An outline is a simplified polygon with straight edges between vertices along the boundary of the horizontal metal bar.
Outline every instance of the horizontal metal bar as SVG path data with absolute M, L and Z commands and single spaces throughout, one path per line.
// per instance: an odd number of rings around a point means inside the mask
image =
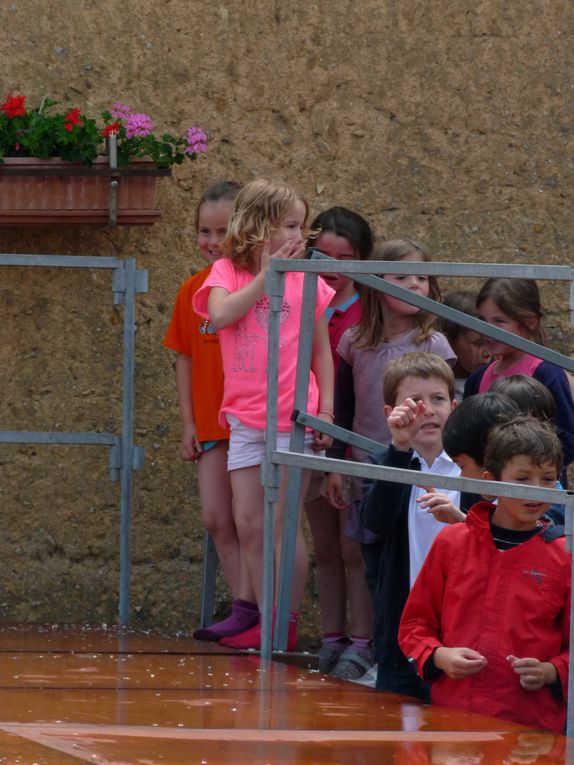
M 0 266 L 51 267 L 88 268 L 114 269 L 123 265 L 123 259 L 111 257 L 85 256 L 64 256 L 40 254 L 0 254 Z
M 434 262 L 357 260 L 338 261 L 314 250 L 313 258 L 288 260 L 280 259 L 270 259 L 270 269 L 282 272 L 291 272 L 295 271 L 325 273 L 366 274 L 416 274 L 442 276 L 523 278 L 545 280 L 571 281 L 573 277 L 573 269 L 568 266 L 553 266 L 522 264 L 458 263 L 435 261 Z
M 368 452 L 375 452 L 380 451 L 386 447 L 381 443 L 347 430 L 332 423 L 327 422 L 319 418 L 295 409 L 292 415 L 292 420 L 311 428 L 316 429 L 338 440 L 356 447 Z
M 98 445 L 104 445 L 113 446 L 118 445 L 120 440 L 118 436 L 110 433 L 55 432 L 48 431 L 42 432 L 12 431 L 0 431 L 0 443 L 39 444 L 56 444 L 60 445 L 69 444 Z
M 512 483 L 464 478 L 458 478 L 398 468 L 393 468 L 358 462 L 319 457 L 292 452 L 275 451 L 271 454 L 273 462 L 289 466 L 308 468 L 323 472 L 337 473 L 372 479 L 420 486 L 422 485 L 489 496 L 505 496 L 561 504 L 570 504 L 574 499 L 574 494 L 563 490 L 542 488 Z

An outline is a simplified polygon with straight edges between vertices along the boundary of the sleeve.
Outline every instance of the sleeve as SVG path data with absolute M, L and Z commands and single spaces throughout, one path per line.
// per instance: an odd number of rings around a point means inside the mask
M 335 294 L 335 290 L 328 286 L 324 280 L 318 277 L 317 284 L 317 297 L 315 315 L 315 322 L 325 311 Z
M 560 622 L 561 638 L 561 650 L 559 654 L 549 660 L 556 668 L 559 678 L 561 687 L 562 695 L 566 700 L 568 696 L 569 652 L 570 630 L 571 579 L 571 557 L 568 553 L 564 574 L 564 579 L 567 583 L 564 596 L 564 605 L 561 614 Z M 563 540 L 557 540 L 557 543 L 563 543 Z
M 163 341 L 164 346 L 181 354 L 192 356 L 191 330 L 193 323 L 195 313 L 192 308 L 193 287 L 194 277 L 192 277 L 183 283 L 178 292 L 175 303 L 171 319 Z M 195 315 L 199 322 L 201 319 Z
M 563 447 L 564 465 L 569 465 L 574 459 L 574 402 L 569 382 L 564 370 L 553 364 L 546 364 L 542 362 L 534 372 L 533 377 L 546 386 L 553 394 L 556 404 L 555 424 Z
M 208 307 L 208 298 L 212 287 L 216 286 L 221 287 L 231 292 L 235 291 L 237 288 L 235 276 L 235 268 L 231 262 L 226 258 L 221 258 L 214 263 L 210 274 L 193 298 L 193 308 L 197 314 L 205 318 L 209 318 Z
M 400 648 L 408 659 L 416 663 L 418 674 L 428 680 L 436 679 L 442 674 L 435 670 L 430 676 L 425 671 L 425 665 L 437 648 L 443 646 L 440 638 L 442 630 L 441 625 L 447 574 L 447 566 L 452 554 L 446 533 L 450 529 L 444 529 L 435 539 L 411 590 L 401 618 L 398 637 Z
M 441 357 L 452 367 L 454 366 L 457 360 L 457 357 L 444 334 L 440 332 L 434 331 L 429 338 L 429 351 Z
M 389 481 L 364 481 L 363 486 L 364 495 L 360 505 L 361 515 L 361 522 L 366 529 L 380 536 L 394 530 L 402 514 L 408 511 L 408 497 L 412 486 Z M 379 452 L 369 457 L 367 461 L 371 463 L 383 466 L 410 469 L 413 453 L 412 449 L 406 452 L 396 450 L 391 444 L 384 452 Z
M 336 372 L 334 408 L 334 420 L 335 424 L 348 430 L 352 430 L 355 411 L 355 396 L 354 389 L 353 370 L 352 366 L 345 361 L 341 359 Z M 341 441 L 335 439 L 332 446 L 327 453 L 329 457 L 339 459 L 344 459 L 347 448 L 347 444 Z
M 351 350 L 352 342 L 352 336 L 353 328 L 348 328 L 343 334 L 336 349 L 336 351 L 342 360 L 343 360 L 352 366 Z

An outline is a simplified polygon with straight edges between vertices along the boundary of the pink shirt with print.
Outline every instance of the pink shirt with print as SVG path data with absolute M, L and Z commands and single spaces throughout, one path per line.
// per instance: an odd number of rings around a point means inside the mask
M 224 393 L 219 418 L 221 425 L 226 424 L 226 414 L 231 414 L 248 427 L 264 430 L 266 426 L 267 371 L 268 349 L 269 297 L 263 294 L 243 317 L 235 323 L 218 331 L 224 368 Z M 278 386 L 278 432 L 289 432 L 292 424 L 290 419 L 293 408 L 300 326 L 304 273 L 286 273 L 285 290 L 280 321 L 279 375 Z M 212 287 L 221 287 L 231 293 L 235 292 L 249 284 L 255 278 L 249 272 L 236 268 L 230 260 L 223 258 L 215 263 L 208 278 L 194 297 L 193 308 L 200 315 L 208 317 L 207 302 Z M 315 322 L 323 314 L 335 292 L 318 278 Z M 309 394 L 307 411 L 311 414 L 316 414 L 318 409 L 318 389 L 315 377 L 311 371 L 309 383 Z

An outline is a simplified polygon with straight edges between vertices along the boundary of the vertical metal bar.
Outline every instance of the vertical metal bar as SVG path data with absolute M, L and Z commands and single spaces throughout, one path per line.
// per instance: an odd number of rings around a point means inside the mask
M 279 570 L 278 591 L 276 612 L 275 649 L 285 650 L 287 646 L 288 632 L 288 621 L 292 591 L 292 586 L 300 508 L 302 468 L 289 467 L 288 472 L 284 511 L 282 544 Z M 317 273 L 305 273 L 304 280 L 294 403 L 294 408 L 300 411 L 307 411 L 309 382 L 315 321 Z M 296 422 L 292 426 L 290 450 L 303 453 L 304 449 L 305 426 Z
M 109 227 L 113 229 L 117 226 L 117 200 L 119 181 L 118 176 L 110 175 L 109 194 Z M 111 134 L 108 138 L 109 166 L 111 170 L 117 170 L 117 134 Z
M 570 671 L 568 681 L 567 712 L 567 728 L 566 733 L 568 737 L 572 737 L 569 741 L 569 747 L 573 749 L 571 753 L 574 757 L 574 704 L 572 703 L 574 699 L 570 694 L 574 694 L 574 672 Z M 574 494 L 569 492 L 566 499 L 565 506 L 565 525 L 566 547 L 572 553 L 573 545 L 574 517 Z M 574 559 L 571 574 L 570 630 L 569 650 L 571 656 L 574 649 Z
M 269 297 L 268 357 L 267 384 L 266 440 L 265 461 L 262 466 L 262 481 L 264 488 L 263 570 L 262 575 L 261 629 L 261 659 L 270 660 L 272 652 L 272 630 L 274 595 L 275 553 L 275 509 L 279 491 L 279 465 L 273 461 L 273 453 L 276 449 L 277 433 L 277 411 L 280 334 L 280 318 L 285 285 L 285 274 L 274 270 L 272 260 L 270 269 L 266 275 L 266 291 Z
M 206 530 L 204 534 L 203 556 L 202 585 L 200 611 L 200 627 L 203 628 L 210 626 L 213 621 L 216 585 L 216 576 L 218 560 L 217 552 L 211 536 Z
M 136 266 L 135 259 L 127 259 L 122 263 L 125 270 L 124 314 L 123 333 L 124 345 L 123 368 L 122 438 L 121 442 L 122 462 L 120 473 L 120 573 L 119 618 L 120 626 L 128 625 L 130 620 L 131 534 L 131 514 L 133 450 L 134 398 L 134 370 L 135 322 Z

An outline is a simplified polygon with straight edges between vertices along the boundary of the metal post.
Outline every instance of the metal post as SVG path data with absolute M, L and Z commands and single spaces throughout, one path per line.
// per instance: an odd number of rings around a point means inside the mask
M 119 181 L 119 177 L 113 174 L 110 176 L 109 199 L 109 228 L 114 229 L 117 225 L 117 201 Z M 111 171 L 117 171 L 117 135 L 112 133 L 108 139 L 109 165 Z
M 262 575 L 262 601 L 260 605 L 261 617 L 261 659 L 270 660 L 272 652 L 272 623 L 274 599 L 275 552 L 275 508 L 279 493 L 279 466 L 273 461 L 273 453 L 276 449 L 277 433 L 277 416 L 280 327 L 280 318 L 285 285 L 285 275 L 273 269 L 273 260 L 266 276 L 266 291 L 269 297 L 268 356 L 267 385 L 267 401 L 265 451 L 265 461 L 262 466 L 262 481 L 264 488 L 263 570 Z
M 300 507 L 302 468 L 289 467 L 287 477 L 287 484 L 283 516 L 283 532 L 279 572 L 276 614 L 275 649 L 285 650 L 287 646 L 288 632 L 288 620 L 292 591 L 292 585 Z M 307 273 L 304 277 L 303 298 L 302 305 L 294 404 L 295 410 L 306 411 L 308 403 L 308 393 L 314 331 L 317 281 L 317 274 Z M 305 426 L 295 421 L 292 428 L 290 444 L 290 451 L 304 453 Z
M 215 600 L 216 578 L 218 559 L 217 552 L 211 535 L 206 531 L 204 535 L 202 585 L 200 611 L 200 627 L 203 628 L 210 626 L 213 621 L 214 606 Z

